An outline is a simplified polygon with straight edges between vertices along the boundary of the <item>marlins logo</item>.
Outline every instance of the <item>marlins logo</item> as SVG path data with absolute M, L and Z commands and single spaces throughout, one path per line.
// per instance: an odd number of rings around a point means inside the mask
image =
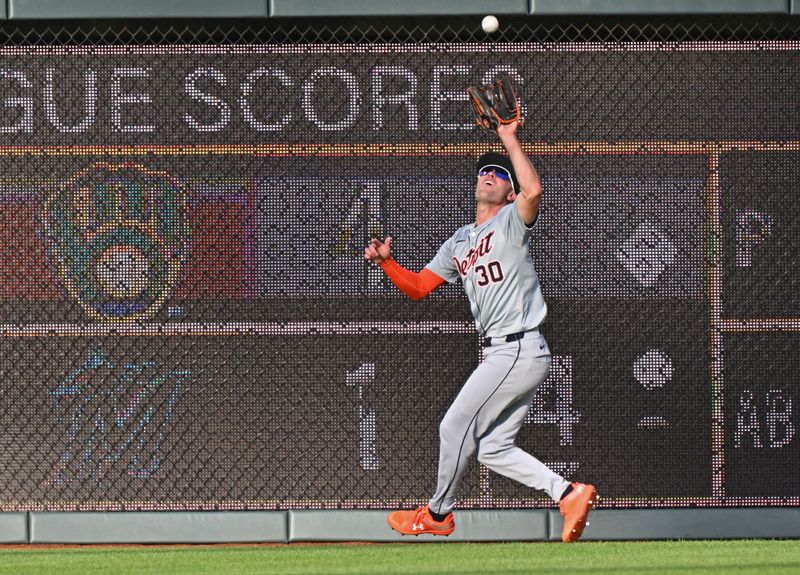
M 95 320 L 138 320 L 152 317 L 176 287 L 187 254 L 189 235 L 187 192 L 165 173 L 150 171 L 139 165 L 99 163 L 80 172 L 56 190 L 47 194 L 40 213 L 43 234 L 69 294 L 76 299 Z

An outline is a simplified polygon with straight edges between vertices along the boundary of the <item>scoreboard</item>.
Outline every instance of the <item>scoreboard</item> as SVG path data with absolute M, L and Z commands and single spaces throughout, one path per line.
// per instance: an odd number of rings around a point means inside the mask
M 527 120 L 520 137 L 543 178 L 545 195 L 531 248 L 550 313 L 542 329 L 554 354 L 553 366 L 528 415 L 517 444 L 569 479 L 593 482 L 610 507 L 798 505 L 797 357 L 800 311 L 797 281 L 799 120 L 797 69 L 800 45 L 790 42 L 715 44 L 282 46 L 7 49 L 0 53 L 0 124 L 8 144 L 0 148 L 0 330 L 2 509 L 210 509 L 379 508 L 426 500 L 435 486 L 439 420 L 482 356 L 462 288 L 446 285 L 421 302 L 410 302 L 361 256 L 370 237 L 392 235 L 394 256 L 406 267 L 420 270 L 455 229 L 474 219 L 474 159 L 500 142 L 471 125 L 465 87 L 507 73 L 519 88 Z M 472 463 L 458 499 L 464 507 L 547 507 L 551 500 Z

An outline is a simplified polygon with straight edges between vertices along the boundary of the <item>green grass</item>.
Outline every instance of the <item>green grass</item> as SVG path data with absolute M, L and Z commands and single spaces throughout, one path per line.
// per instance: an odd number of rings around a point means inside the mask
M 519 543 L 485 544 L 474 543 L 350 544 L 261 546 L 118 547 L 85 547 L 0 549 L 0 573 L 119 574 L 241 574 L 272 573 L 284 575 L 311 574 L 428 574 L 481 575 L 494 573 L 513 574 L 671 574 L 800 574 L 800 541 L 745 540 L 740 541 L 600 542 L 587 542 L 568 545 L 559 543 Z

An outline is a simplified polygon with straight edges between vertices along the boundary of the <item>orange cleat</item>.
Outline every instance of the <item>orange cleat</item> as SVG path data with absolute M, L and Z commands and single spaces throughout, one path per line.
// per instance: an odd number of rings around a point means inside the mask
M 404 535 L 417 535 L 426 533 L 435 535 L 446 536 L 452 533 L 455 528 L 454 518 L 452 513 L 448 514 L 444 521 L 440 522 L 434 520 L 429 513 L 428 505 L 419 507 L 415 510 L 403 510 L 391 512 L 387 517 L 387 521 L 390 527 L 396 531 Z
M 580 538 L 587 523 L 587 517 L 597 500 L 597 494 L 595 486 L 578 483 L 572 483 L 573 490 L 560 503 L 560 511 L 564 518 L 562 537 L 562 542 L 572 542 L 576 541 Z

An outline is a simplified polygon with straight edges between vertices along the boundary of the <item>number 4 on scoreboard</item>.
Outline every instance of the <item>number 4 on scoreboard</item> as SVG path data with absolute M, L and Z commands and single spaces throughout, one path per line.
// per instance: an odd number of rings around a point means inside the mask
M 580 420 L 580 413 L 573 408 L 572 356 L 554 356 L 552 358 L 550 375 L 539 388 L 526 418 L 525 423 L 558 425 L 561 446 L 571 446 L 573 442 L 573 428 Z

